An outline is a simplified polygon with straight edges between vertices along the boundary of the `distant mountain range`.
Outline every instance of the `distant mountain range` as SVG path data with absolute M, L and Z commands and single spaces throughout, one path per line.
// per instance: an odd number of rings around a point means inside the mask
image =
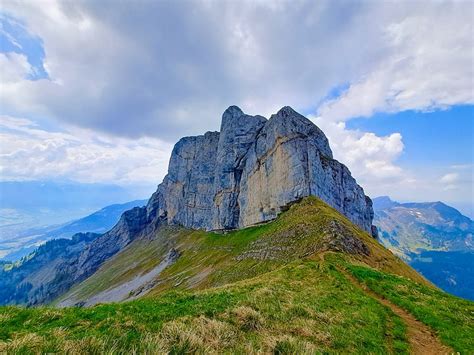
M 0 240 L 0 251 L 4 252 L 3 259 L 0 254 L 0 259 L 11 261 L 15 261 L 27 255 L 34 250 L 40 245 L 52 239 L 65 238 L 70 238 L 75 234 L 80 232 L 103 233 L 112 228 L 118 221 L 124 211 L 137 207 L 144 206 L 148 200 L 136 200 L 126 203 L 107 206 L 85 217 L 59 225 L 29 229 L 20 233 L 9 239 Z
M 4 257 L 11 250 L 24 243 L 23 237 L 31 235 L 31 229 L 39 229 L 52 226 L 58 226 L 83 217 L 92 213 L 105 206 L 117 203 L 124 203 L 149 195 L 154 189 L 153 185 L 144 186 L 140 185 L 120 186 L 112 184 L 88 183 L 81 183 L 70 181 L 33 180 L 35 181 L 0 181 L 0 247 L 0 258 Z
M 413 203 L 399 203 L 386 196 L 373 199 L 373 205 L 375 214 L 374 223 L 378 228 L 379 239 L 384 245 L 407 262 L 431 281 L 448 292 L 465 298 L 474 299 L 474 282 L 472 276 L 474 272 L 474 222 L 454 208 L 441 202 Z

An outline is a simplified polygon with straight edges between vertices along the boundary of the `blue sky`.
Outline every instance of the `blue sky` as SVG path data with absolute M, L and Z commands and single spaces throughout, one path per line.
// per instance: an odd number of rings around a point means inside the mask
M 464 165 L 473 163 L 474 121 L 474 106 L 470 105 L 452 106 L 447 109 L 430 112 L 404 111 L 396 114 L 380 113 L 373 115 L 370 119 L 364 118 L 356 118 L 349 121 L 347 125 L 348 129 L 356 129 L 373 132 L 379 135 L 387 135 L 393 132 L 401 132 L 405 148 L 398 161 L 402 165 L 412 168 L 417 168 L 426 165 L 442 167 L 452 165 Z
M 26 76 L 31 80 L 36 80 L 48 78 L 48 74 L 44 68 L 43 63 L 45 56 L 42 39 L 28 32 L 24 24 L 20 20 L 10 16 L 8 14 L 2 13 L 0 18 L 1 24 L 0 41 L 2 53 L 13 53 L 22 54 L 26 56 L 27 61 L 34 70 Z
M 406 111 L 398 113 L 378 113 L 369 118 L 354 118 L 347 122 L 347 128 L 357 130 L 373 132 L 381 136 L 388 135 L 394 132 L 398 132 L 402 135 L 404 147 L 403 152 L 397 160 L 397 164 L 407 170 L 415 172 L 419 175 L 427 174 L 434 181 L 437 176 L 441 179 L 448 174 L 458 174 L 457 182 L 460 186 L 457 193 L 466 194 L 465 200 L 454 193 L 446 194 L 439 191 L 430 192 L 426 195 L 419 196 L 417 200 L 447 200 L 451 199 L 450 203 L 472 218 L 473 214 L 472 206 L 473 190 L 472 176 L 474 168 L 473 164 L 474 156 L 474 105 L 460 105 L 430 112 Z M 386 192 L 394 196 L 398 195 L 401 200 L 406 201 L 412 200 L 409 194 L 405 195 L 398 192 Z
M 0 92 L 1 180 L 64 180 L 82 183 L 114 183 L 152 192 L 166 172 L 169 153 L 178 137 L 219 129 L 221 112 L 234 103 L 248 113 L 268 116 L 287 104 L 307 115 L 327 133 L 336 158 L 346 164 L 370 196 L 387 195 L 402 201 L 444 200 L 473 216 L 473 131 L 474 119 L 473 28 L 472 5 L 467 2 L 368 2 L 346 3 L 329 1 L 273 2 L 126 2 L 117 3 L 85 1 L 78 3 L 51 0 L 47 2 L 6 2 L 0 17 L 0 57 L 2 88 Z

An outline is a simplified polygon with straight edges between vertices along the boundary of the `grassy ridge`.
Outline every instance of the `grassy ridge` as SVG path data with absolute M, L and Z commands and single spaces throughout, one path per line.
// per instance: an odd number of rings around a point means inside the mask
M 176 227 L 161 228 L 155 235 L 135 241 L 121 252 L 103 264 L 95 274 L 74 288 L 58 300 L 72 299 L 76 304 L 96 294 L 131 280 L 135 277 L 152 269 L 158 265 L 170 248 L 176 248 L 181 254 L 178 260 L 161 273 L 159 281 L 147 296 L 153 297 L 171 289 L 201 289 L 218 286 L 259 275 L 272 270 L 293 260 L 299 259 L 318 252 L 329 250 L 340 250 L 343 245 L 349 243 L 341 237 L 346 236 L 362 241 L 368 247 L 369 255 L 354 254 L 361 260 L 374 267 L 408 277 L 418 282 L 427 283 L 423 278 L 367 234 L 358 228 L 343 216 L 317 198 L 310 197 L 295 205 L 273 222 L 224 234 L 200 231 L 192 231 Z M 333 231 L 335 221 L 337 229 Z
M 118 352 L 127 353 L 131 351 L 157 351 L 238 352 L 277 351 L 298 353 L 328 351 L 354 352 L 363 350 L 378 353 L 394 351 L 401 352 L 408 350 L 403 323 L 391 311 L 357 289 L 332 265 L 324 261 L 306 260 L 292 263 L 271 272 L 227 286 L 191 293 L 165 293 L 159 297 L 118 304 L 102 305 L 87 309 L 79 308 L 55 309 L 46 308 L 28 309 L 5 307 L 0 309 L 0 339 L 4 342 L 0 350 L 17 351 L 53 352 L 57 351 L 98 352 L 113 349 Z
M 120 353 L 140 352 L 203 353 L 343 353 L 405 353 L 409 351 L 405 325 L 402 319 L 351 282 L 342 270 L 347 270 L 374 291 L 409 311 L 439 334 L 445 343 L 462 352 L 472 352 L 473 344 L 468 338 L 473 330 L 473 304 L 447 295 L 436 289 L 377 242 L 334 210 L 316 198 L 308 198 L 291 208 L 272 223 L 225 234 L 210 233 L 165 227 L 155 235 L 135 242 L 106 263 L 98 272 L 70 292 L 67 297 L 85 298 L 119 284 L 155 267 L 170 248 L 176 248 L 181 254 L 177 261 L 163 271 L 157 284 L 145 298 L 123 303 L 99 305 L 91 308 L 49 308 L 23 309 L 15 307 L 0 307 L 0 351 L 19 353 L 23 352 Z
M 407 310 L 419 320 L 429 326 L 437 332 L 443 342 L 461 353 L 472 353 L 474 349 L 474 307 L 474 303 L 448 294 L 427 286 L 413 282 L 408 279 L 394 275 L 382 273 L 376 270 L 361 266 L 349 265 L 348 268 L 359 281 L 363 282 L 373 291 Z

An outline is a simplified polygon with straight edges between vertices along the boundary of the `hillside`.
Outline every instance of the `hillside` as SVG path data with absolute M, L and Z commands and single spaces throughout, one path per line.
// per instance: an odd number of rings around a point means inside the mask
M 373 264 L 388 270 L 399 270 L 404 275 L 409 275 L 418 281 L 424 281 L 417 274 L 379 244 L 321 201 L 311 197 L 301 204 L 295 205 L 291 213 L 284 214 L 273 223 L 225 233 L 220 233 L 191 230 L 176 226 L 162 226 L 152 236 L 148 235 L 136 239 L 123 250 L 108 260 L 90 277 L 59 298 L 59 305 L 66 306 L 85 303 L 86 305 L 107 300 L 120 301 L 126 298 L 147 293 L 151 294 L 175 287 L 187 289 L 217 286 L 252 276 L 262 272 L 271 270 L 291 261 L 317 252 L 329 250 L 342 251 L 356 255 Z M 150 280 L 145 276 L 161 270 L 164 262 L 168 266 L 160 273 Z M 117 293 L 121 293 L 124 297 L 118 297 Z M 141 276 L 143 283 L 138 282 Z
M 374 198 L 374 224 L 378 227 L 379 239 L 384 245 L 407 262 L 431 281 L 446 291 L 462 297 L 474 300 L 474 285 L 472 279 L 472 272 L 474 272 L 474 222 L 454 208 L 440 202 L 410 203 L 400 203 L 392 201 L 388 196 Z
M 62 287 L 61 283 L 57 282 L 58 277 L 57 270 L 61 270 L 64 264 L 70 262 L 74 262 L 87 245 L 99 236 L 99 234 L 91 233 L 77 233 L 70 239 L 54 239 L 47 242 L 38 248 L 28 257 L 15 264 L 0 264 L 0 304 L 15 304 L 32 305 L 37 303 L 41 300 L 46 300 L 51 301 L 57 294 L 67 291 L 67 288 Z M 48 288 L 44 287 L 46 285 L 52 285 Z
M 147 200 L 135 200 L 126 203 L 109 205 L 84 217 L 57 225 L 27 229 L 13 234 L 6 233 L 3 229 L 3 236 L 0 242 L 0 249 L 2 252 L 0 259 L 3 259 L 14 262 L 34 251 L 40 245 L 51 239 L 66 238 L 71 238 L 74 234 L 83 232 L 100 233 L 104 233 L 113 227 L 118 221 L 123 212 L 138 206 L 144 206 Z
M 474 251 L 474 222 L 469 218 L 463 215 L 457 210 L 441 202 L 413 203 L 400 203 L 390 200 L 387 196 L 374 199 L 374 209 L 375 213 L 374 222 L 379 230 L 379 237 L 384 244 L 388 246 L 401 257 L 408 259 L 410 254 L 419 251 Z
M 146 200 L 137 200 L 124 204 L 117 204 L 106 207 L 90 215 L 59 227 L 43 229 L 44 234 L 40 234 L 31 241 L 34 245 L 19 250 L 13 255 L 20 256 L 27 255 L 17 262 L 5 262 L 0 265 L 0 304 L 18 304 L 31 305 L 43 302 L 48 302 L 57 297 L 57 293 L 63 293 L 69 289 L 70 284 L 61 281 L 61 272 L 67 264 L 73 263 L 91 242 L 100 236 L 98 232 L 105 232 L 115 225 L 123 213 L 130 208 L 145 204 Z M 44 241 L 38 248 L 34 240 Z
M 474 252 L 446 251 L 424 251 L 417 254 L 413 254 L 409 263 L 412 267 L 436 285 L 445 291 L 457 296 L 465 298 L 474 301 L 474 279 L 472 275 L 474 275 Z
M 317 198 L 310 197 L 290 207 L 274 221 L 263 225 L 226 233 L 195 231 L 173 226 L 165 227 L 146 237 L 139 237 L 101 266 L 98 271 L 60 298 L 57 303 L 86 303 L 111 290 L 120 291 L 122 285 L 129 285 L 125 299 L 141 298 L 127 302 L 99 305 L 88 308 L 41 308 L 24 309 L 13 307 L 0 307 L 0 351 L 28 351 L 43 352 L 66 351 L 77 353 L 113 351 L 120 353 L 141 352 L 212 352 L 268 353 L 361 352 L 387 353 L 422 352 L 473 351 L 474 343 L 469 335 L 474 331 L 474 304 L 446 294 L 435 288 L 361 229 Z M 146 282 L 133 283 L 138 279 Z

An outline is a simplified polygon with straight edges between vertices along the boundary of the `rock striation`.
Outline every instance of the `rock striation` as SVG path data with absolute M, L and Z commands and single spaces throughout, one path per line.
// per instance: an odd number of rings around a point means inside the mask
M 349 218 L 352 222 L 368 232 L 373 233 L 372 223 L 373 215 L 372 203 L 352 176 L 348 168 L 334 159 L 326 136 L 315 124 L 289 107 L 284 107 L 268 120 L 261 116 L 251 116 L 244 113 L 236 106 L 231 106 L 223 114 L 220 132 L 209 132 L 201 136 L 182 138 L 174 147 L 169 164 L 168 173 L 150 200 L 147 209 L 148 219 L 165 219 L 170 224 L 178 224 L 189 228 L 209 230 L 227 230 L 250 226 L 274 219 L 288 204 L 310 195 L 317 196 Z

